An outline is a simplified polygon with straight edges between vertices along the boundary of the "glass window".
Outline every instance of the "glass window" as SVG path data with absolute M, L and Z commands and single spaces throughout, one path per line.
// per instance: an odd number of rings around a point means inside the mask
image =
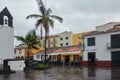
M 68 39 L 68 37 L 65 38 Z
M 50 39 L 48 39 L 48 43 L 50 43 Z
M 56 41 L 54 37 L 54 43 Z
M 40 55 L 38 55 L 37 54 L 36 59 L 40 59 Z
M 114 34 L 116 35 L 111 35 L 111 47 L 114 48 L 120 48 L 120 34 Z
M 3 18 L 3 24 L 4 26 L 8 26 L 8 18 L 9 17 L 5 16 Z
M 78 55 L 74 55 L 74 61 L 79 61 L 79 56 Z
M 54 49 L 56 47 L 55 43 L 54 45 Z
M 63 46 L 62 42 L 60 45 L 61 46 Z
M 44 60 L 44 55 L 41 55 L 41 60 Z
M 88 38 L 87 41 L 87 45 L 90 46 L 95 46 L 95 37 L 90 37 L 92 38 Z
M 60 38 L 60 40 L 63 40 L 63 38 Z
M 66 43 L 67 46 L 69 43 Z
M 19 50 L 19 54 L 22 54 L 22 50 L 20 48 Z

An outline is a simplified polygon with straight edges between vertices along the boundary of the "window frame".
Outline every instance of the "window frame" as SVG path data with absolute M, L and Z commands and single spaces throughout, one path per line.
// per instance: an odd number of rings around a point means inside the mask
M 87 46 L 95 46 L 96 44 L 96 42 L 95 37 L 90 37 L 88 38 L 87 39 Z

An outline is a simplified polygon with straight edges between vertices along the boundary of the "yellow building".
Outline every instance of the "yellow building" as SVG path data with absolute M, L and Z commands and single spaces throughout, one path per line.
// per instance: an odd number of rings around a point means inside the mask
M 33 49 L 33 47 L 30 51 L 30 56 L 33 60 L 34 53 L 35 54 L 39 52 L 44 50 L 44 48 L 40 47 L 38 48 L 40 49 Z M 28 54 L 27 47 L 25 50 L 25 54 L 24 52 L 26 58 Z
M 82 32 L 84 33 L 79 33 L 73 34 L 73 46 L 82 45 L 84 44 L 83 39 L 84 41 L 83 37 L 84 35 L 90 33 L 88 32 Z

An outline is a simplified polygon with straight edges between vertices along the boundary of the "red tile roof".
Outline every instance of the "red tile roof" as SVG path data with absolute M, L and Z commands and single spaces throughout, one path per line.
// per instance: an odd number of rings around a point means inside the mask
M 105 31 L 93 31 L 88 34 L 84 35 L 85 36 L 94 35 L 106 33 L 115 32 L 120 31 L 120 28 L 113 28 L 109 30 L 108 30 L 104 32 Z
M 80 47 L 76 46 L 72 47 L 68 47 L 62 48 L 58 48 L 54 50 L 49 51 L 55 53 L 62 52 L 69 52 L 76 51 L 80 51 L 82 49 Z

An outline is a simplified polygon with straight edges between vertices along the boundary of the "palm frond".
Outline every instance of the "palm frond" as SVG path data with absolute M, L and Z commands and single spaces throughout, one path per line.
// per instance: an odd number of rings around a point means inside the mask
M 31 39 L 31 33 L 29 33 L 31 32 L 27 33 L 26 37 L 25 35 L 25 39 L 28 43 Z
M 36 42 L 37 37 L 36 32 L 33 28 L 33 30 L 31 30 L 31 34 L 33 38 L 33 40 L 34 38 Z
M 39 11 L 40 11 L 42 15 L 46 13 L 46 7 L 45 9 L 44 5 L 41 7 L 39 7 Z
M 41 18 L 43 16 L 36 14 L 32 14 L 28 16 L 27 15 L 26 19 L 33 18 Z
M 50 15 L 50 14 L 52 11 L 50 8 L 48 9 L 46 14 L 49 15 Z
M 24 43 L 27 41 L 23 38 L 25 37 L 19 36 L 15 36 L 15 37 L 18 41 L 22 41 Z
M 50 26 L 53 28 L 54 28 L 54 21 L 51 19 L 48 20 Z
M 42 19 L 38 19 L 40 20 L 37 20 L 36 25 L 35 23 L 36 26 L 36 30 L 40 24 L 41 26 L 42 24 Z
M 60 17 L 55 15 L 50 15 L 50 17 L 56 19 L 62 23 L 63 21 L 64 20 Z

